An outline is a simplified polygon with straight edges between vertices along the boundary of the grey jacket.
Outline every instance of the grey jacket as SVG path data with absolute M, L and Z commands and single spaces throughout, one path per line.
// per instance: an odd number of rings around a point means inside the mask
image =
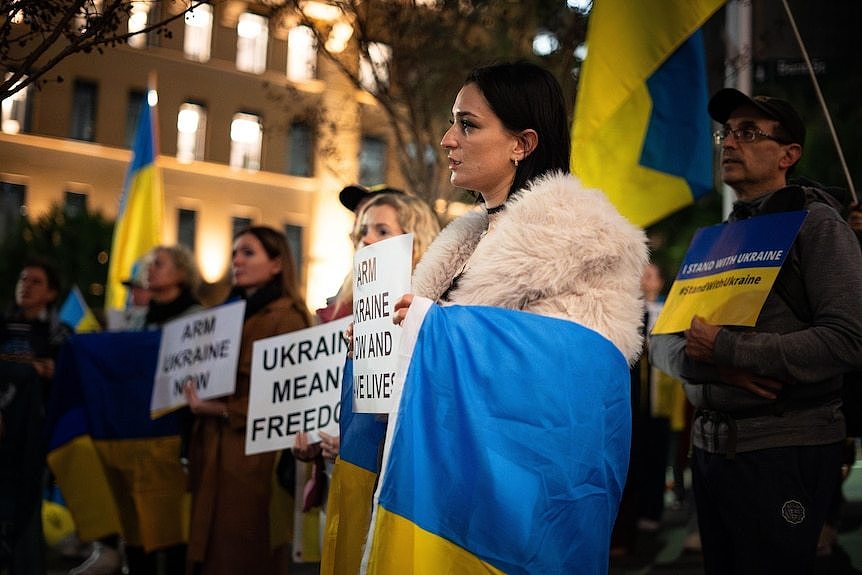
M 807 308 L 800 318 L 798 302 L 792 304 L 773 287 L 753 328 L 726 327 L 719 332 L 714 351 L 716 364 L 742 369 L 757 375 L 780 380 L 786 384 L 778 400 L 765 400 L 745 390 L 722 383 L 714 366 L 690 360 L 685 354 L 683 334 L 656 335 L 649 339 L 650 359 L 656 367 L 683 380 L 687 398 L 699 411 L 693 426 L 693 445 L 711 452 L 724 453 L 728 451 L 728 433 L 735 432 L 734 451 L 741 452 L 772 447 L 827 444 L 843 439 L 845 432 L 839 396 L 843 373 L 862 367 L 862 257 L 856 236 L 833 207 L 822 198 L 813 201 L 809 194 L 804 206 L 809 211 L 784 265 L 794 268 L 781 273 L 795 273 L 797 282 L 805 288 L 799 293 Z M 755 215 L 779 210 L 769 208 L 798 192 L 799 188 L 788 187 L 750 203 L 737 202 L 736 207 L 746 207 Z

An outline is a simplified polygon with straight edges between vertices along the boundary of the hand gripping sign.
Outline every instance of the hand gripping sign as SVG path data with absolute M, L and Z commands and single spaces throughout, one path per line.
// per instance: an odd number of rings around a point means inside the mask
M 410 292 L 413 234 L 403 234 L 357 250 L 354 258 L 353 295 L 354 340 L 353 411 L 365 413 L 388 413 L 393 406 L 395 388 L 400 385 L 401 374 L 397 373 L 398 353 L 401 329 L 392 322 L 395 302 L 403 295 Z

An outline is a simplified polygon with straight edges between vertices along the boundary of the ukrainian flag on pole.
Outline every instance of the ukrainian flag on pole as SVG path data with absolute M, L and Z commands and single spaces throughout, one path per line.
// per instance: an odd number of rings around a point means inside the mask
M 611 534 L 627 473 L 631 430 L 629 366 L 620 351 L 602 335 L 573 322 L 494 307 L 462 306 L 440 307 L 418 296 L 411 305 L 402 342 L 415 341 L 412 352 L 401 347 L 408 363 L 397 414 L 390 416 L 386 450 L 363 573 L 382 575 L 456 573 L 460 575 L 606 573 Z
M 625 0 L 596 0 L 590 15 L 587 36 L 587 56 L 581 71 L 573 125 L 572 148 L 572 170 L 586 185 L 602 189 L 620 212 L 636 225 L 647 226 L 696 200 L 713 188 L 711 122 L 706 110 L 708 98 L 703 40 L 699 29 L 725 0 L 665 0 L 658 2 L 632 2 Z
M 124 309 L 126 300 L 126 288 L 120 283 L 131 276 L 134 262 L 151 249 L 161 243 L 161 224 L 163 213 L 163 185 L 161 173 L 156 164 L 158 149 L 156 133 L 156 113 L 155 102 L 149 103 L 150 94 L 155 98 L 155 90 L 151 88 L 142 103 L 132 153 L 132 159 L 127 173 L 115 226 L 109 262 L 106 309 Z

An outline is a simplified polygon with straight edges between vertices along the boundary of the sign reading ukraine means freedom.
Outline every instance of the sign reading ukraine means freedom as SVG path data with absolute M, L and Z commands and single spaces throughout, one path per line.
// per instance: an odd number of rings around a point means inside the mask
M 347 345 L 342 334 L 353 318 L 349 316 L 331 322 L 254 342 L 253 348 L 246 439 L 246 455 L 289 448 L 294 445 L 296 433 L 309 433 L 309 443 L 320 442 L 319 431 L 337 435 L 341 413 L 341 385 Z
M 772 214 L 720 224 L 698 230 L 693 238 L 661 313 L 652 331 L 653 334 L 674 333 L 688 329 L 694 316 L 702 316 L 709 324 L 754 326 L 764 303 L 777 277 L 807 212 L 798 211 Z
M 399 344 L 402 329 L 393 324 L 394 304 L 400 297 L 409 292 L 411 287 L 412 256 L 413 234 L 403 234 L 365 247 L 357 251 L 354 257 L 353 288 L 354 343 L 353 382 L 353 410 L 362 413 L 389 413 L 394 403 L 393 399 L 400 377 L 397 371 Z
M 246 302 L 241 300 L 180 317 L 167 323 L 163 327 L 151 404 L 151 416 L 156 417 L 165 412 L 187 404 L 184 393 L 185 385 L 192 383 L 203 400 L 232 394 L 235 387 L 235 376 L 238 363 L 244 313 Z

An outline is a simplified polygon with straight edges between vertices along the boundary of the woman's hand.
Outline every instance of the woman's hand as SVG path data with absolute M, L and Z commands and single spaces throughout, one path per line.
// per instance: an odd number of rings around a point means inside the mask
M 314 459 L 321 451 L 321 447 L 320 443 L 310 444 L 308 442 L 308 435 L 305 433 L 299 433 L 296 435 L 295 444 L 291 449 L 293 454 L 298 460 L 306 462 Z
M 50 358 L 33 358 L 32 363 L 33 367 L 37 374 L 44 379 L 50 379 L 54 377 L 55 367 L 54 360 Z
M 336 435 L 330 435 L 320 431 L 321 442 L 320 444 L 324 457 L 330 460 L 334 461 L 339 454 L 340 444 L 340 437 Z
M 228 411 L 224 401 L 204 400 L 199 397 L 194 382 L 188 380 L 184 387 L 184 395 L 191 410 L 195 415 L 201 415 L 217 417 L 228 418 Z
M 404 321 L 414 298 L 413 294 L 409 293 L 405 294 L 395 303 L 394 308 L 395 312 L 393 316 L 393 323 L 400 325 Z
M 347 358 L 353 359 L 354 355 L 354 340 L 353 336 L 354 330 L 354 322 L 350 322 L 350 323 L 344 331 L 343 336 L 347 344 L 348 351 L 347 354 Z

